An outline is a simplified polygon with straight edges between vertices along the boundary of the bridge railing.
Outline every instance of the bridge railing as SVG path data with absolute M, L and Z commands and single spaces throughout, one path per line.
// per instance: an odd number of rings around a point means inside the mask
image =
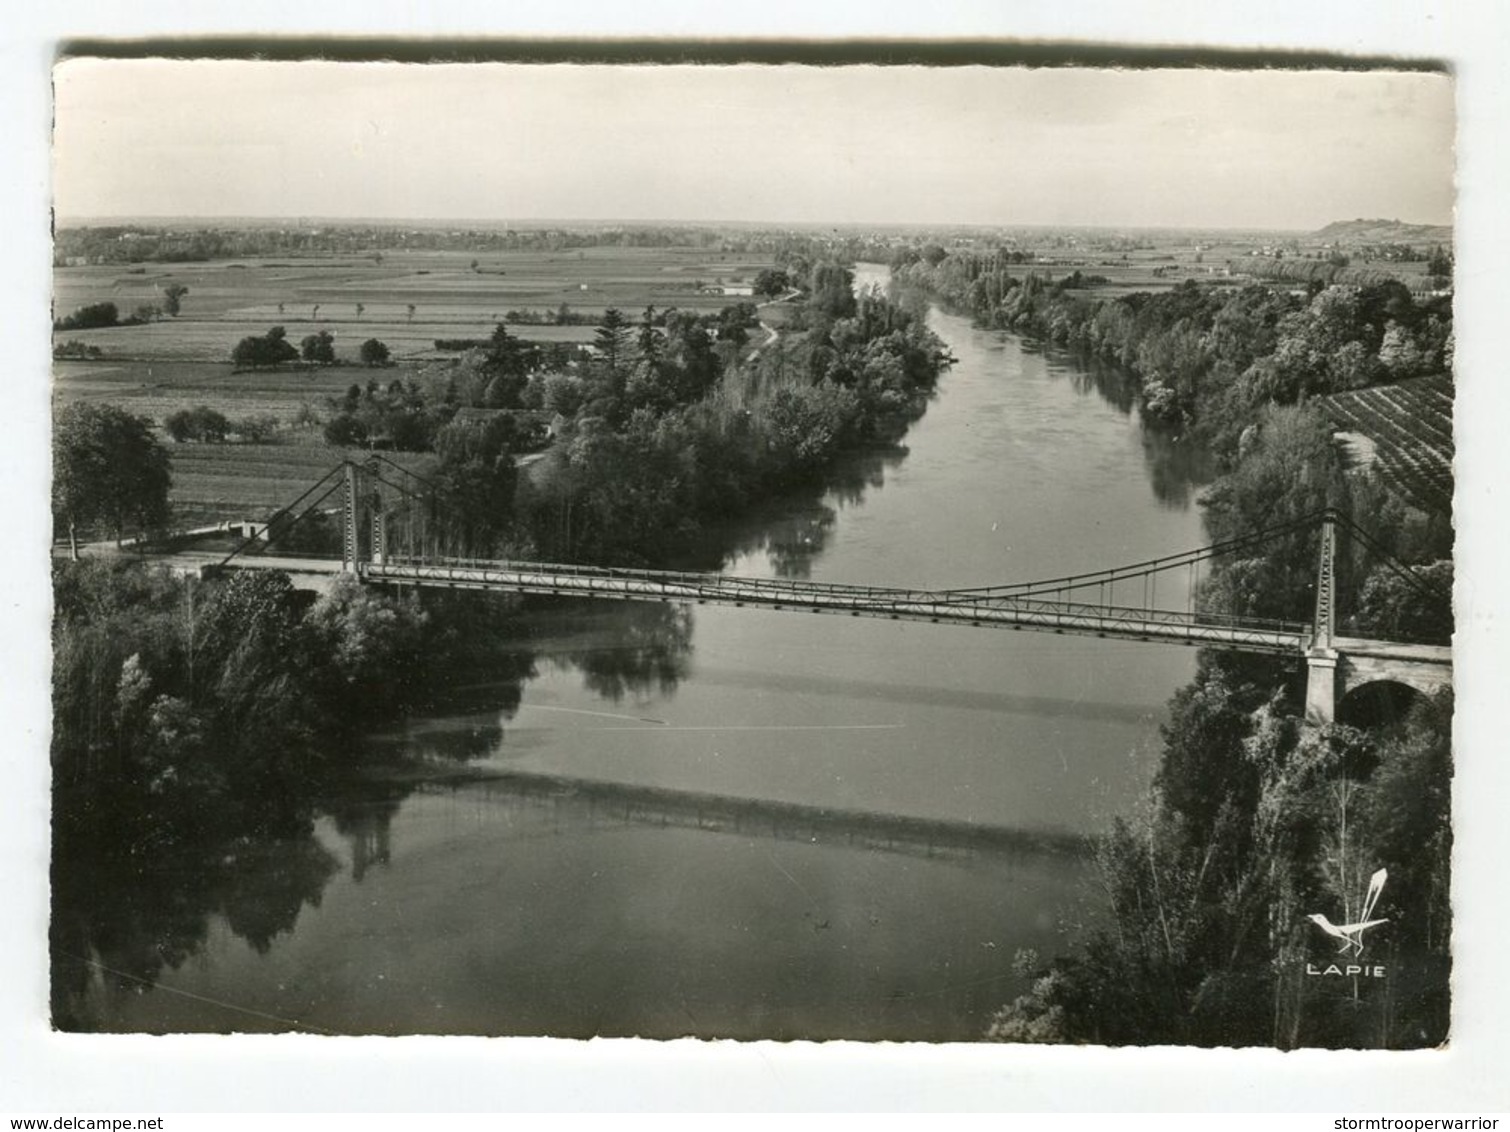
M 532 592 L 685 601 L 708 601 L 781 607 L 792 606 L 958 622 L 1030 623 L 1133 636 L 1148 633 L 1199 640 L 1228 639 L 1278 651 L 1297 650 L 1310 635 L 1310 625 L 1300 622 L 1083 602 L 1052 601 L 1041 597 L 979 597 L 962 603 L 956 592 L 839 585 L 787 579 L 752 579 L 725 575 L 452 558 L 436 559 L 390 557 L 384 564 L 363 567 L 373 580 L 463 583 Z
M 707 573 L 490 559 L 478 559 L 450 556 L 412 556 L 390 553 L 386 559 L 390 564 L 568 576 L 612 580 L 633 580 L 679 586 L 694 586 L 716 583 L 724 586 L 768 592 L 782 590 L 797 594 L 824 594 L 871 597 L 906 596 L 925 598 L 945 592 L 895 587 L 882 587 L 779 578 L 761 579 Z

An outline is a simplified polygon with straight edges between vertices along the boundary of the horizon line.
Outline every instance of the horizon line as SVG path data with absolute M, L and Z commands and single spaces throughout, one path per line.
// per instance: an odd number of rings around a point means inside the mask
M 1188 225 L 1184 224 L 1085 222 L 904 221 L 721 219 L 690 219 L 630 217 L 404 217 L 336 216 L 312 214 L 167 214 L 139 213 L 63 216 L 53 212 L 54 228 L 168 224 L 225 225 L 236 223 L 400 226 L 541 227 L 583 226 L 588 227 L 627 226 L 702 228 L 733 226 L 749 228 L 868 229 L 1024 229 L 1116 231 L 1313 233 L 1338 223 L 1379 223 L 1415 227 L 1454 228 L 1453 221 L 1413 221 L 1387 217 L 1356 217 L 1329 221 L 1316 227 L 1280 227 L 1257 224 Z

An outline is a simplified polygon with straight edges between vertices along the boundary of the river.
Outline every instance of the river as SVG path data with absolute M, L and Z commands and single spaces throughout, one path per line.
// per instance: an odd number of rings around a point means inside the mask
M 1077 841 L 1138 804 L 1152 773 L 1166 701 L 1195 670 L 1191 649 L 1043 634 L 730 608 L 536 602 L 527 618 L 523 685 L 461 687 L 448 707 L 373 737 L 373 744 L 441 758 L 460 755 L 495 779 L 368 792 L 334 804 L 308 837 L 257 848 L 223 864 L 198 922 L 133 973 L 99 960 L 82 995 L 89 1028 L 136 1031 L 308 1030 L 338 1032 L 977 1040 L 996 1009 L 1027 989 L 1012 960 L 1024 947 L 1049 956 L 1101 916 L 1092 869 Z M 738 531 L 726 573 L 919 587 L 973 586 L 1086 571 L 1198 546 L 1205 540 L 1193 498 L 1199 460 L 1143 427 L 1118 377 L 932 307 L 928 321 L 958 360 L 899 449 L 858 457 L 826 495 L 787 501 Z M 861 266 L 862 284 L 885 271 Z

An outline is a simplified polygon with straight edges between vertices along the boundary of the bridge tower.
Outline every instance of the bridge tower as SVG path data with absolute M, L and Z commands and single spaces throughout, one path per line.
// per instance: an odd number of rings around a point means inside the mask
M 372 489 L 368 496 L 371 507 L 370 530 L 370 559 L 374 564 L 381 565 L 387 560 L 387 526 L 381 491 L 377 488 L 376 483 L 379 478 L 379 469 L 376 457 L 372 457 L 368 464 L 367 470 L 372 482 Z
M 1306 717 L 1316 723 L 1328 723 L 1334 721 L 1336 708 L 1338 652 L 1334 645 L 1335 629 L 1335 573 L 1336 537 L 1334 513 L 1329 510 L 1324 517 L 1320 530 L 1313 636 L 1306 655 L 1308 673 L 1306 703 Z
M 343 470 L 342 543 L 342 572 L 347 573 L 356 573 L 360 558 L 360 548 L 358 516 L 360 493 L 360 476 L 358 467 L 350 461 L 346 461 Z

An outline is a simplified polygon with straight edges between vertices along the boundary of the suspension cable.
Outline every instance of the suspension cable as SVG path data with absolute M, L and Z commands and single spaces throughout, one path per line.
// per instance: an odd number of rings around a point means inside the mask
M 267 526 L 270 530 L 272 525 L 301 503 L 333 475 L 344 470 L 351 461 L 344 460 L 328 471 L 294 500 L 274 513 L 267 521 Z M 234 558 L 256 543 L 257 537 L 255 533 L 246 538 L 217 564 L 216 568 L 224 567 Z

